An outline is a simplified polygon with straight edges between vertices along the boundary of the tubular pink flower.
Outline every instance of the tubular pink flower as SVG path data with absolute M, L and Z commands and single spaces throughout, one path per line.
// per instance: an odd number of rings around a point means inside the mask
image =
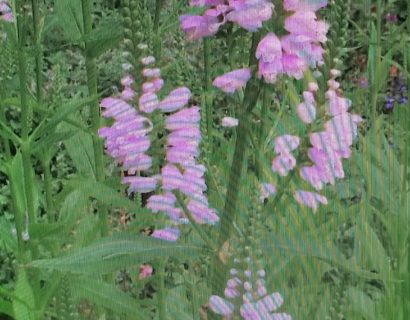
M 256 52 L 255 54 L 257 59 L 264 62 L 272 62 L 276 61 L 276 59 L 281 57 L 282 55 L 282 47 L 281 42 L 277 36 L 272 32 L 270 32 L 260 41 L 257 47 Z
M 259 186 L 260 192 L 260 196 L 259 198 L 261 201 L 262 202 L 266 199 L 272 195 L 274 195 L 276 192 L 276 188 L 274 185 L 267 183 L 261 183 Z
M 232 93 L 244 87 L 249 79 L 251 78 L 251 72 L 249 68 L 244 68 L 225 73 L 225 74 L 214 79 L 213 84 L 216 87 L 227 93 Z
M 150 113 L 157 109 L 159 105 L 159 101 L 157 96 L 156 94 L 151 92 L 147 92 L 147 93 L 142 94 L 139 99 L 139 107 L 140 111 L 147 113 Z
M 271 18 L 274 6 L 272 3 L 265 0 L 251 0 L 253 1 L 245 0 L 230 0 L 229 5 L 235 9 L 227 14 L 227 20 L 230 21 L 235 22 L 243 28 L 252 31 L 256 31 L 262 27 L 262 22 L 269 20 Z
M 225 1 L 223 0 L 190 0 L 190 6 L 199 6 L 197 7 L 212 6 L 220 5 L 224 4 Z
M 120 98 L 124 100 L 125 101 L 131 101 L 135 98 L 136 94 L 134 90 L 130 87 L 126 87 L 121 93 L 121 94 Z
M 151 56 L 146 56 L 148 57 L 144 57 L 141 59 L 141 63 L 146 66 L 150 65 L 154 63 L 155 63 L 156 59 L 155 61 L 155 57 Z
M 192 199 L 188 203 L 187 207 L 188 209 L 191 213 L 195 221 L 200 224 L 215 224 L 219 221 L 219 217 L 218 216 L 214 210 L 209 208 L 207 201 L 205 202 L 200 200 Z
M 163 79 L 159 78 L 156 78 L 151 81 L 145 82 L 144 82 L 142 86 L 142 91 L 145 93 L 150 93 L 148 92 L 154 93 L 158 92 L 163 86 L 164 82 Z
M 294 136 L 285 134 L 286 135 L 279 136 L 275 138 L 275 152 L 280 155 L 284 155 L 283 156 L 291 154 L 291 151 L 295 150 L 298 147 L 300 143 L 300 139 L 298 136 Z
M 238 126 L 239 120 L 237 118 L 229 117 L 223 117 L 221 125 L 224 127 L 234 127 Z
M 316 116 L 316 111 L 315 100 L 313 95 L 311 92 L 305 91 L 303 94 L 304 98 L 304 102 L 300 103 L 297 107 L 297 113 L 300 119 L 305 123 L 311 123 L 315 120 Z M 316 85 L 315 89 L 317 87 L 317 83 Z
M 160 77 L 160 69 L 158 68 L 144 68 L 142 72 L 143 76 L 149 78 L 156 78 Z
M 0 18 L 8 22 L 13 22 L 14 18 L 12 10 L 7 0 L 1 0 L 0 3 Z
M 289 171 L 293 170 L 296 165 L 296 159 L 291 154 L 287 154 L 285 155 L 281 155 L 276 157 L 272 162 L 272 167 L 271 167 L 273 172 L 277 172 L 281 176 L 285 176 L 287 175 Z
M 191 92 L 188 88 L 184 87 L 182 87 L 174 90 L 169 93 L 169 95 L 162 100 L 159 105 L 159 109 L 164 112 L 173 112 L 180 109 L 186 105 L 191 97 Z
M 351 105 L 351 101 L 349 99 L 342 97 L 338 96 L 334 88 L 333 90 L 329 90 L 326 92 L 326 96 L 328 100 L 328 106 L 329 104 L 328 112 L 330 115 L 335 116 L 342 114 L 347 112 Z
M 122 179 L 123 184 L 129 184 L 128 192 L 131 193 L 131 192 L 146 193 L 153 191 L 156 189 L 157 183 L 156 179 L 151 177 L 150 177 L 149 177 L 127 176 Z
M 208 15 L 201 16 L 197 15 L 181 15 L 180 18 L 181 27 L 187 36 L 187 40 L 192 41 L 200 39 L 204 37 L 208 37 L 216 34 L 221 24 L 217 17 Z
M 195 106 L 186 109 L 182 109 L 182 110 L 167 117 L 166 122 L 166 128 L 171 131 L 190 128 L 195 128 L 199 125 L 200 117 L 199 107 Z
M 294 193 L 294 197 L 297 202 L 301 204 L 305 205 L 313 209 L 314 212 L 316 212 L 318 208 L 319 203 L 326 204 L 328 203 L 327 198 L 317 193 L 313 192 L 303 191 L 299 190 Z
M 285 23 L 284 26 L 287 31 L 294 35 L 305 36 L 313 42 L 320 42 L 324 43 L 327 39 L 326 34 L 329 28 L 328 24 L 322 21 L 318 21 L 315 13 L 307 11 L 297 11 L 292 15 L 285 19 Z
M 306 60 L 294 54 L 283 54 L 282 56 L 282 60 L 283 72 L 289 76 L 299 80 L 299 79 L 303 78 L 303 74 L 306 69 L 307 69 L 307 65 Z
M 152 237 L 168 241 L 173 242 L 174 242 L 179 238 L 180 234 L 180 230 L 176 228 L 166 228 L 162 229 L 154 230 L 154 231 L 151 235 Z
M 284 0 L 283 5 L 285 10 L 290 11 L 298 11 L 302 12 L 311 11 L 316 11 L 323 7 L 327 6 L 327 0 Z
M 215 313 L 221 315 L 225 316 L 229 316 L 233 313 L 235 306 L 230 302 L 218 296 L 214 295 L 210 297 L 209 304 L 210 309 Z
M 149 264 L 142 264 L 141 266 L 140 264 L 139 275 L 139 279 L 141 280 L 147 278 L 151 276 L 153 272 L 153 267 Z

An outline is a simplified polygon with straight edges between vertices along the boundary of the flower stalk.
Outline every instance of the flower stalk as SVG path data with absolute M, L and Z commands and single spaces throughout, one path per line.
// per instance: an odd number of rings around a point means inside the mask
M 34 193 L 34 185 L 32 173 L 31 157 L 29 137 L 29 134 L 31 130 L 32 120 L 32 109 L 28 102 L 27 81 L 27 63 L 25 51 L 26 33 L 24 26 L 24 15 L 22 11 L 23 9 L 22 3 L 19 3 L 20 12 L 17 15 L 17 24 L 18 44 L 19 48 L 18 53 L 18 71 L 20 88 L 21 116 L 21 138 L 22 142 L 21 149 L 23 162 L 24 184 L 26 199 L 26 206 L 28 222 L 29 224 L 35 222 L 35 207 L 33 195 Z M 19 217 L 19 221 L 24 220 L 24 217 Z
M 100 126 L 100 107 L 96 98 L 90 106 L 91 110 L 91 123 L 93 147 L 95 160 L 95 176 L 97 181 L 104 181 L 103 149 L 103 144 L 98 135 L 98 131 Z M 90 96 L 97 96 L 98 91 L 97 88 L 97 68 L 95 59 L 92 55 L 87 40 L 84 44 L 85 50 L 85 62 L 87 77 L 87 82 L 88 92 Z M 82 0 L 82 5 L 84 29 L 84 33 L 85 39 L 92 31 L 92 15 L 91 6 L 92 4 L 90 0 Z M 105 236 L 108 232 L 107 209 L 100 207 L 101 234 Z

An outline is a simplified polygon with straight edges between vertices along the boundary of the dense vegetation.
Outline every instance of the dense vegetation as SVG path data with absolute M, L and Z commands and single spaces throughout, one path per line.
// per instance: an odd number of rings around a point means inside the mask
M 410 4 L 405 0 L 97 0 L 0 0 L 0 319 L 30 320 L 45 319 L 175 319 L 276 319 L 410 320 L 410 91 Z

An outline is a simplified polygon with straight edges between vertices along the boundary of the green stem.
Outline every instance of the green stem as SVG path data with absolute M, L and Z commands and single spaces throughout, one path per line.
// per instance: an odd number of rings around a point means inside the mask
M 218 248 L 222 248 L 226 240 L 229 239 L 233 228 L 233 224 L 236 220 L 238 196 L 240 191 L 240 185 L 242 174 L 245 170 L 245 166 L 247 153 L 248 135 L 248 129 L 252 109 L 255 105 L 259 95 L 259 90 L 255 84 L 257 80 L 251 79 L 246 85 L 244 98 L 242 108 L 237 112 L 239 121 L 237 132 L 237 136 L 233 160 L 230 172 L 225 204 L 224 211 L 221 217 L 221 226 L 219 230 Z M 212 293 L 219 294 L 222 292 L 225 284 L 225 271 L 226 267 L 219 258 L 218 253 L 213 258 L 211 278 Z M 249 66 L 252 67 L 256 64 L 255 50 L 260 38 L 260 33 L 254 33 L 252 39 L 252 46 L 250 51 Z M 212 313 L 207 316 L 214 318 Z
M 158 306 L 159 320 L 165 320 L 167 319 L 166 314 L 166 307 L 165 302 L 166 304 L 165 293 L 165 266 L 166 260 L 162 259 L 161 260 L 158 267 L 159 271 L 158 280 L 158 294 L 157 292 Z
M 270 99 L 269 94 L 269 90 L 267 85 L 264 85 L 263 90 L 262 108 L 260 118 L 261 123 L 259 129 L 258 149 L 256 153 L 256 158 L 255 160 L 257 164 L 257 174 L 259 179 L 263 178 L 263 171 L 261 167 L 259 153 L 262 152 L 264 144 L 264 139 L 266 130 L 267 120 L 267 114 L 269 101 Z
M 39 0 L 32 0 L 31 3 L 32 3 L 33 25 L 33 33 L 35 48 L 35 53 L 36 75 L 36 92 L 37 100 L 38 104 L 41 104 L 43 98 L 42 87 L 43 86 L 42 81 L 42 49 L 40 43 L 39 26 L 40 28 L 39 7 Z
M 382 12 L 382 0 L 377 0 L 377 12 L 376 31 L 377 35 L 376 36 L 376 55 L 374 58 L 373 68 L 372 72 L 373 76 L 372 89 L 372 112 L 371 119 L 373 124 L 375 124 L 377 113 L 378 85 L 379 81 L 376 77 L 377 73 L 381 60 L 381 34 Z
M 97 181 L 103 181 L 104 179 L 103 146 L 102 141 L 98 135 L 98 131 L 100 126 L 100 107 L 96 99 L 91 105 L 91 127 L 93 135 L 92 136 L 95 164 L 95 176 Z M 88 94 L 91 96 L 97 96 L 98 92 L 97 87 L 97 67 L 95 59 L 89 49 L 89 45 L 86 40 L 84 44 L 85 50 L 85 62 L 87 77 Z M 92 31 L 92 0 L 82 0 L 82 5 L 84 29 L 84 33 L 85 39 Z M 100 207 L 101 235 L 108 235 L 108 229 L 107 212 L 106 208 Z
M 230 172 L 226 198 L 224 212 L 221 218 L 221 229 L 220 229 L 218 245 L 221 247 L 223 244 L 230 236 L 232 228 L 232 222 L 236 221 L 237 206 L 237 202 L 240 189 L 240 185 L 242 174 L 245 169 L 246 158 L 247 154 L 248 134 L 249 121 L 251 112 L 259 96 L 259 92 L 258 88 L 255 88 L 255 80 L 250 80 L 246 86 L 244 99 L 242 109 L 237 111 L 239 122 L 237 130 L 237 136 L 234 154 Z M 255 57 L 254 53 L 260 37 L 259 32 L 253 35 L 252 46 L 249 64 L 251 67 L 255 62 Z
M 156 0 L 155 13 L 154 18 L 153 31 L 155 39 L 154 40 L 154 55 L 158 62 L 159 61 L 161 56 L 161 39 L 159 33 L 160 14 L 162 5 L 163 5 L 164 0 Z
M 209 153 L 211 153 L 212 143 L 212 98 L 210 95 L 211 89 L 210 66 L 210 56 L 209 39 L 203 38 L 203 48 L 204 70 L 204 91 L 205 97 L 204 101 L 205 105 L 206 123 L 206 148 Z
M 10 160 L 11 158 L 11 154 L 10 143 L 9 139 L 3 138 L 4 151 L 5 155 L 5 160 Z M 0 116 L 3 123 L 7 123 L 6 119 L 5 106 L 2 105 L 3 93 L 1 89 L 0 90 Z M 2 86 L 1 82 L 0 85 L 1 86 Z
M 204 231 L 199 227 L 193 218 L 190 212 L 187 208 L 182 198 L 181 194 L 177 193 L 176 194 L 176 195 L 178 203 L 182 208 L 185 214 L 190 222 L 192 226 L 198 234 L 208 246 L 210 249 L 216 252 L 217 248 L 216 244 L 212 241 L 212 239 L 208 237 Z
M 48 220 L 50 223 L 55 221 L 52 192 L 52 178 L 50 170 L 50 161 L 51 160 L 47 159 L 43 161 L 42 162 L 44 173 L 44 182 L 45 190 L 46 202 L 46 206 L 48 218 Z
M 18 53 L 18 66 L 20 99 L 22 112 L 21 119 L 21 127 L 22 125 L 21 134 L 22 142 L 21 149 L 23 161 L 24 183 L 26 198 L 26 206 L 29 223 L 35 222 L 35 207 L 33 195 L 34 193 L 34 189 L 32 172 L 31 155 L 29 141 L 29 132 L 31 131 L 32 117 L 32 109 L 28 102 L 27 81 L 27 64 L 25 52 L 25 33 L 22 8 L 22 2 L 19 7 L 21 11 L 17 15 L 17 24 L 19 48 Z
M 17 257 L 19 262 L 24 263 L 29 261 L 27 253 L 28 251 L 27 243 L 23 240 L 22 235 L 25 230 L 24 213 L 19 210 L 18 198 L 17 195 L 18 191 L 17 191 L 13 180 L 9 174 L 9 182 L 11 198 L 11 208 L 14 215 L 14 219 L 16 230 L 17 236 L 18 250 Z

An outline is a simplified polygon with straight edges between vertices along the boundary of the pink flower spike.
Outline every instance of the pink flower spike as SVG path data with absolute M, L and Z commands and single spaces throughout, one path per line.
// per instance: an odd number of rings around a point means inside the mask
M 162 229 L 159 229 L 154 231 L 151 235 L 152 237 L 160 239 L 167 241 L 174 242 L 179 238 L 180 234 L 180 230 L 176 228 L 166 228 Z
M 225 127 L 234 127 L 238 126 L 239 120 L 235 118 L 231 117 L 223 117 L 222 122 L 222 126 Z
M 214 79 L 213 84 L 216 87 L 227 93 L 233 93 L 238 90 L 245 86 L 247 82 L 251 77 L 251 72 L 249 68 L 244 68 L 225 73 L 225 74 Z
M 169 95 L 162 100 L 159 105 L 159 109 L 164 112 L 173 112 L 180 109 L 186 105 L 191 97 L 191 92 L 188 88 L 184 87 L 181 87 L 174 90 L 169 93 Z
M 297 202 L 303 205 L 305 205 L 313 209 L 314 212 L 316 212 L 318 208 L 319 203 L 326 204 L 328 203 L 327 198 L 317 193 L 313 192 L 303 191 L 299 190 L 294 193 L 294 197 Z

